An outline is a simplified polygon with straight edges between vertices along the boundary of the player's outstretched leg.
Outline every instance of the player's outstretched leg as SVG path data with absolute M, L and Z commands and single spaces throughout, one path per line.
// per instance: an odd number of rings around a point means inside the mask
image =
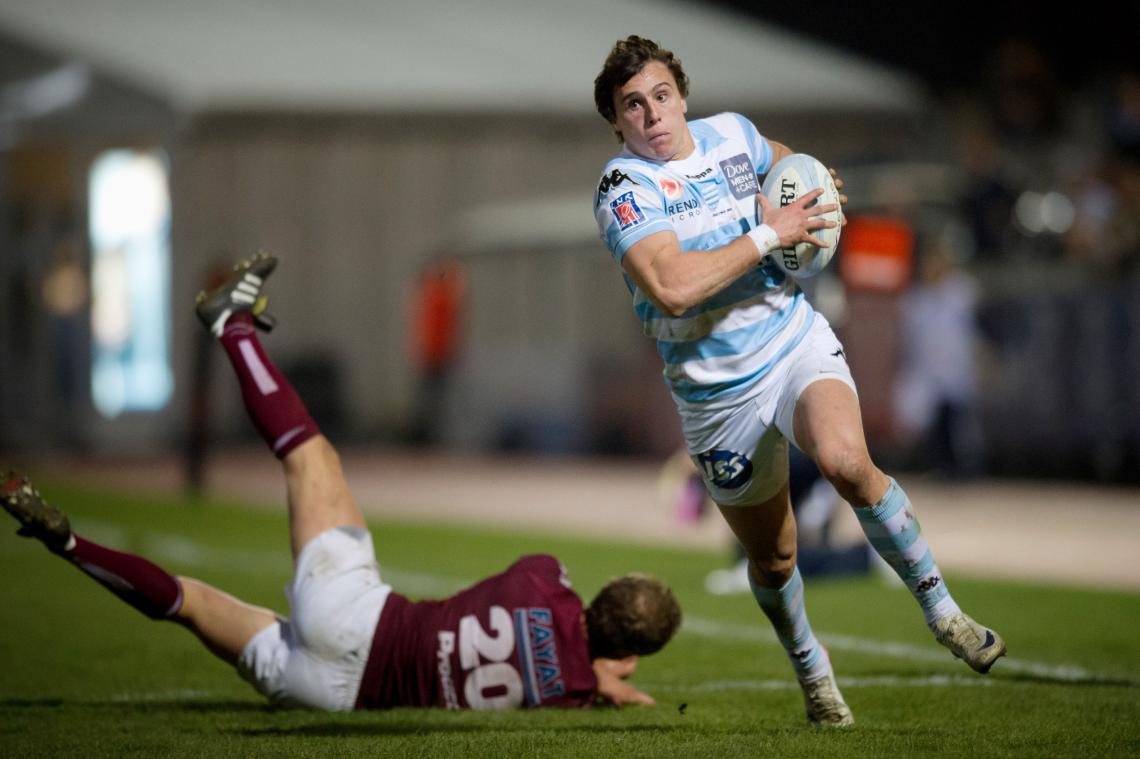
M 985 674 L 1006 651 L 1006 644 L 997 633 L 980 625 L 961 611 L 948 590 L 918 521 L 914 509 L 905 493 L 895 480 L 891 477 L 886 492 L 880 500 L 871 506 L 854 510 L 867 537 L 877 552 L 897 573 L 922 607 L 926 621 L 938 641 L 977 672 Z
M 10 471 L 0 485 L 0 504 L 22 524 L 18 534 L 40 540 L 48 549 L 64 558 L 124 601 L 152 619 L 167 619 L 178 613 L 182 603 L 182 587 L 178 580 L 154 564 L 140 557 L 112 550 L 86 540 L 72 532 L 67 517 L 57 509 L 48 505 L 27 478 Z
M 921 606 L 926 622 L 938 641 L 977 672 L 986 673 L 1006 650 L 1005 643 L 997 633 L 976 623 L 960 609 L 950 593 L 906 494 L 893 478 L 889 478 L 873 465 L 867 450 L 855 391 L 837 379 L 813 382 L 802 394 L 796 408 L 796 436 L 840 494 L 851 504 L 864 532 L 874 549 L 895 571 Z
M 197 298 L 196 313 L 204 325 L 219 339 L 233 366 L 240 385 L 244 403 L 252 421 L 275 455 L 282 459 L 292 450 L 321 432 L 292 387 L 268 358 L 255 333 L 255 326 L 268 330 L 274 323 L 266 314 L 267 298 L 263 291 L 266 280 L 277 266 L 277 259 L 260 253 L 253 258 L 239 263 L 229 279 L 213 291 L 200 293 Z
M 233 276 L 215 290 L 198 295 L 197 312 L 200 319 L 220 341 L 229 358 L 241 387 L 244 404 L 250 418 L 272 451 L 283 462 L 288 494 L 292 548 L 295 559 L 309 541 L 325 530 L 337 527 L 366 528 L 363 517 L 345 481 L 338 456 L 309 414 L 297 392 L 268 357 L 255 332 L 255 326 L 267 329 L 272 322 L 265 322 L 267 299 L 263 291 L 266 280 L 276 267 L 277 258 L 261 255 L 237 265 Z
M 110 549 L 87 540 L 72 531 L 67 517 L 59 510 L 49 505 L 26 478 L 9 471 L 0 482 L 0 503 L 21 525 L 18 534 L 40 540 L 48 549 L 65 559 L 121 599 L 151 619 L 178 622 L 195 633 L 208 649 L 230 664 L 235 663 L 246 643 L 258 632 L 274 622 L 276 617 L 272 611 L 249 605 L 200 581 L 171 575 L 159 566 L 139 556 Z

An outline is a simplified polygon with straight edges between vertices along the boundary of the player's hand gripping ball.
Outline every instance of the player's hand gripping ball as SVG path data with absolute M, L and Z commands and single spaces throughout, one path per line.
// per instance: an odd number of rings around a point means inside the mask
M 811 235 L 825 243 L 827 247 L 821 248 L 809 243 L 799 243 L 793 248 L 774 249 L 770 255 L 780 268 L 789 275 L 796 278 L 806 278 L 818 274 L 828 263 L 836 251 L 842 227 L 839 195 L 834 180 L 825 166 L 810 155 L 798 153 L 786 157 L 777 162 L 767 174 L 761 190 L 773 207 L 785 207 L 812 190 L 823 187 L 824 193 L 809 206 L 835 204 L 834 212 L 819 215 L 824 219 L 835 222 L 835 227 L 812 230 Z

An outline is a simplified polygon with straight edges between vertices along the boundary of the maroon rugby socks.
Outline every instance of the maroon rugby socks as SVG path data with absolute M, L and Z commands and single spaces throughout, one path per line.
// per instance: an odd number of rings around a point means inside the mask
M 181 585 L 177 579 L 153 563 L 138 556 L 113 550 L 91 542 L 73 533 L 74 546 L 61 554 L 73 564 L 124 601 L 150 618 L 157 620 L 167 619 L 176 614 L 181 608 L 183 598 Z
M 255 426 L 275 455 L 282 460 L 292 449 L 321 432 L 295 390 L 270 360 L 261 345 L 255 332 L 253 317 L 247 312 L 237 312 L 227 320 L 220 341 L 234 367 L 241 389 L 244 404 Z

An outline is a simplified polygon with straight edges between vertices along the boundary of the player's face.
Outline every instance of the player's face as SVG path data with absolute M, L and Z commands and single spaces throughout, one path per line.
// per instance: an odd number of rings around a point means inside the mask
M 615 90 L 614 95 L 616 118 L 614 126 L 621 134 L 629 150 L 642 158 L 663 161 L 685 158 L 693 151 L 694 146 L 685 118 L 687 104 L 678 89 L 674 77 L 665 64 L 653 60 L 644 66 L 641 71 Z

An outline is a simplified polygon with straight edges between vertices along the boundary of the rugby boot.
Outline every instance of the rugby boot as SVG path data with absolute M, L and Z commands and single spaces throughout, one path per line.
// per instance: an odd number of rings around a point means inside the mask
M 964 661 L 974 670 L 983 674 L 989 671 L 997 659 L 1006 654 L 1006 645 L 1001 637 L 995 632 L 977 623 L 965 613 L 957 612 L 935 622 L 933 629 L 936 639 L 956 656 Z
M 22 536 L 40 539 L 52 552 L 61 553 L 70 549 L 72 542 L 72 535 L 68 519 L 62 512 L 46 503 L 38 491 L 33 488 L 29 480 L 13 471 L 9 471 L 3 478 L 0 488 L 0 502 L 6 511 L 19 521 L 21 526 L 17 533 Z
M 277 259 L 264 253 L 259 253 L 251 258 L 240 262 L 234 267 L 234 271 L 223 284 L 208 292 L 201 291 L 196 298 L 196 312 L 199 318 L 215 337 L 221 337 L 227 319 L 235 313 L 245 311 L 252 315 L 257 326 L 267 332 L 272 330 L 277 321 L 266 312 L 268 297 L 261 291 L 266 280 L 276 267 Z
M 854 724 L 853 714 L 844 700 L 835 680 L 833 672 L 829 670 L 825 676 L 806 681 L 800 681 L 804 696 L 807 718 L 812 725 L 823 728 L 847 727 Z

